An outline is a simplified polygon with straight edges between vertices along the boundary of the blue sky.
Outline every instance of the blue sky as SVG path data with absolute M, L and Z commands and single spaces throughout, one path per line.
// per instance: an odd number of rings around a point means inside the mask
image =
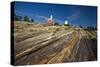
M 14 5 L 15 9 L 15 14 L 23 17 L 26 16 L 30 17 L 28 18 L 33 18 L 36 22 L 40 22 L 43 23 L 47 22 L 47 20 L 52 13 L 53 17 L 53 21 L 54 20 L 60 23 L 60 24 L 64 24 L 65 19 L 66 20 L 70 23 L 68 24 L 77 25 L 81 24 L 83 26 L 93 26 L 97 25 L 97 7 L 95 6 L 85 6 L 73 5 L 69 5 L 59 4 L 61 5 L 55 4 L 49 4 L 43 3 L 45 4 L 39 3 L 23 2 L 15 2 L 15 7 Z

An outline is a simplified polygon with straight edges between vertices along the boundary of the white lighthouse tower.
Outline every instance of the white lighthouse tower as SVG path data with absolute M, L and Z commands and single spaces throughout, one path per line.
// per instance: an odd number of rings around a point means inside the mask
M 64 24 L 68 25 L 68 23 L 67 19 L 65 19 Z
M 52 15 L 51 13 L 50 18 L 52 21 Z
M 65 24 L 68 24 L 68 22 L 69 21 L 65 20 Z
M 66 19 L 64 24 L 66 24 L 67 26 L 68 22 Z

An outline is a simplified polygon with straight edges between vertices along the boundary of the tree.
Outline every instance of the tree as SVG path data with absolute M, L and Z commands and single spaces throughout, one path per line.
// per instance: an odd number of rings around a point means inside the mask
M 64 26 L 71 26 L 68 24 L 64 24 Z
M 58 26 L 60 24 L 56 22 L 53 24 Z
M 22 19 L 22 17 L 20 16 L 14 16 L 15 21 L 21 21 Z
M 33 18 L 32 20 L 31 18 L 31 22 L 34 22 Z
M 16 16 L 14 17 L 15 21 L 18 21 L 19 20 L 18 16 Z
M 24 21 L 29 22 L 29 19 L 26 15 L 24 18 Z
M 79 26 L 80 28 L 84 28 L 80 25 Z
M 88 25 L 87 30 L 91 31 L 92 30 L 97 30 L 97 28 L 93 26 L 89 26 Z

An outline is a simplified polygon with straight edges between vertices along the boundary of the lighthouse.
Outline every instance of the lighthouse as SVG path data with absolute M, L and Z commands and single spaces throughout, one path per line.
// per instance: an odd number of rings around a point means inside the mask
M 66 19 L 64 24 L 68 24 L 68 21 Z
M 65 25 L 68 25 L 68 22 L 67 17 L 64 22 Z
M 50 18 L 52 21 L 52 15 L 51 13 Z
M 47 23 L 47 25 L 51 26 L 54 25 L 53 16 L 51 13 L 49 20 L 48 18 Z

